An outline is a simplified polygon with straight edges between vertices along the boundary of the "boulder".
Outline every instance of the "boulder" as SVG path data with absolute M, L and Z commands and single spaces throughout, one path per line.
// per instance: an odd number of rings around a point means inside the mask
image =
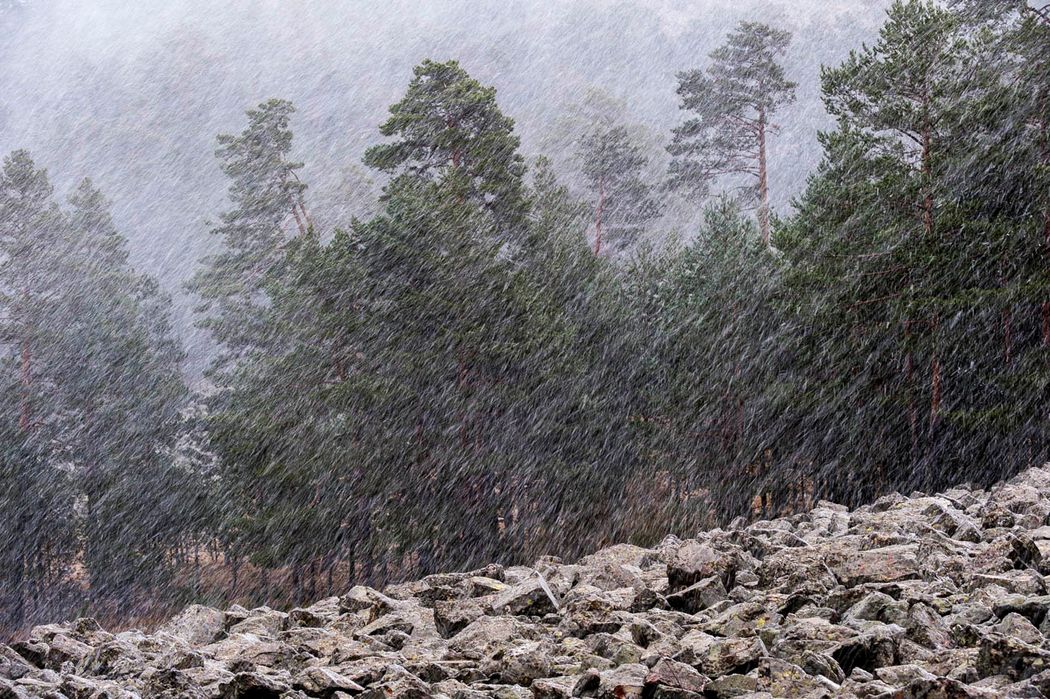
M 492 565 L 475 571 L 437 574 L 377 590 L 362 586 L 290 611 L 191 606 L 152 632 L 107 633 L 92 619 L 37 626 L 12 646 L 0 646 L 0 699 L 345 699 L 370 698 L 509 699 L 587 697 L 663 697 L 680 699 L 806 697 L 950 699 L 990 697 L 1032 698 L 1050 695 L 1050 600 L 1044 576 L 1050 568 L 1050 469 L 1033 469 L 1021 477 L 987 492 L 963 486 L 941 495 L 890 495 L 854 511 L 823 501 L 811 512 L 749 524 L 744 519 L 684 541 L 670 536 L 653 549 L 618 544 L 569 564 L 547 555 L 529 567 Z
M 710 545 L 696 540 L 687 540 L 677 549 L 667 566 L 667 575 L 670 590 L 672 594 L 711 577 L 718 577 L 726 589 L 732 588 L 737 567 L 734 556 L 717 550 Z
M 157 633 L 168 635 L 191 646 L 207 645 L 217 640 L 224 633 L 226 626 L 225 612 L 200 605 L 192 605 L 157 629 Z
M 649 672 L 646 666 L 639 664 L 625 664 L 613 669 L 601 671 L 590 670 L 578 679 L 573 690 L 573 697 L 595 697 L 601 699 L 640 699 L 643 695 L 646 678 Z
M 661 658 L 652 668 L 644 679 L 643 694 L 646 698 L 683 699 L 701 696 L 710 678 L 703 675 L 691 666 L 668 658 Z
M 980 640 L 976 669 L 981 678 L 997 675 L 1003 675 L 1015 681 L 1026 679 L 1050 669 L 1050 652 L 1016 638 L 1005 636 L 1000 633 L 989 633 Z
M 856 550 L 844 547 L 833 550 L 827 556 L 828 567 L 843 585 L 851 587 L 867 583 L 886 583 L 919 578 L 921 574 L 918 561 L 918 544 L 905 544 L 866 550 Z
M 492 613 L 519 616 L 540 616 L 557 612 L 558 608 L 558 602 L 544 579 L 537 574 L 531 578 L 511 585 L 491 597 L 489 602 Z
M 710 607 L 729 598 L 721 577 L 713 576 L 701 580 L 670 595 L 666 599 L 668 605 L 673 609 L 692 614 Z
M 690 664 L 706 675 L 712 678 L 734 673 L 745 673 L 757 666 L 759 660 L 767 655 L 767 649 L 759 637 L 741 638 L 721 638 L 712 636 L 701 631 L 692 631 L 680 640 L 681 650 L 676 659 Z

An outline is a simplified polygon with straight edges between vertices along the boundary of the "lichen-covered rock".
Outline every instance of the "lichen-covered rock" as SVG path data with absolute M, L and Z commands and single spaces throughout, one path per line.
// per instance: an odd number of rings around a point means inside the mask
M 708 578 L 715 577 L 720 579 L 724 587 L 729 588 L 733 586 L 735 574 L 737 568 L 735 558 L 730 554 L 717 550 L 711 545 L 694 540 L 690 540 L 685 542 L 678 548 L 667 567 L 669 587 L 672 593 L 677 592 Z
M 652 668 L 645 678 L 643 693 L 646 697 L 658 697 L 666 699 L 684 699 L 688 697 L 701 696 L 710 679 L 689 665 L 666 658 L 661 658 Z
M 980 650 L 977 660 L 976 669 L 979 676 L 983 678 L 995 675 L 1003 675 L 1015 680 L 1026 679 L 1050 669 L 1050 652 L 1016 638 L 1005 636 L 999 633 L 990 633 L 980 640 Z
M 889 583 L 921 577 L 917 556 L 919 548 L 917 544 L 905 544 L 865 550 L 856 550 L 850 547 L 843 547 L 830 554 L 826 560 L 829 567 L 842 584 L 851 587 L 866 583 Z

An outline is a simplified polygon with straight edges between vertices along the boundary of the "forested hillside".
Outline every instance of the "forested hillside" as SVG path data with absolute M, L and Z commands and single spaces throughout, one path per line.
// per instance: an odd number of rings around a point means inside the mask
M 299 120 L 324 119 L 313 107 L 274 97 L 248 109 L 238 132 L 219 135 L 212 148 L 227 187 L 214 193 L 210 253 L 198 259 L 184 292 L 195 301 L 194 321 L 216 349 L 202 380 L 187 387 L 185 354 L 170 319 L 172 303 L 154 277 L 135 270 L 104 193 L 89 181 L 61 194 L 27 151 L 7 155 L 0 178 L 0 533 L 0 628 L 14 631 L 37 619 L 85 610 L 127 621 L 191 600 L 284 604 L 354 581 L 377 583 L 490 562 L 513 563 L 548 554 L 572 557 L 616 541 L 652 545 L 666 534 L 791 513 L 825 499 L 856 506 L 891 491 L 933 490 L 965 481 L 989 483 L 1049 458 L 1050 360 L 1050 12 L 1024 2 L 896 0 L 872 39 L 818 74 L 793 70 L 794 34 L 758 15 L 731 28 L 708 55 L 681 65 L 671 129 L 642 129 L 603 110 L 544 156 L 525 155 L 518 125 L 495 89 L 446 56 L 422 60 L 405 79 L 358 166 L 377 186 L 346 226 L 316 212 L 305 154 L 294 146 Z M 814 172 L 777 150 L 784 115 L 818 85 L 829 119 Z M 806 181 L 791 205 L 778 212 L 774 171 Z M 660 228 L 677 210 L 691 230 Z

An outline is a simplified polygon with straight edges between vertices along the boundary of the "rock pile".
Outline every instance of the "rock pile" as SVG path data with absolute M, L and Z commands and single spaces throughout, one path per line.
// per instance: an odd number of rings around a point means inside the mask
M 466 573 L 436 575 L 379 591 L 364 587 L 294 610 L 191 607 L 152 633 L 107 633 L 91 620 L 37 627 L 26 641 L 0 648 L 0 699 L 39 697 L 79 699 L 159 698 L 325 699 L 535 697 L 793 697 L 1050 697 L 1050 602 L 1045 577 L 1050 571 L 1050 469 L 1035 469 L 989 491 L 960 488 L 937 495 L 888 496 L 855 511 L 822 501 L 812 512 L 734 529 L 709 531 L 684 541 L 670 536 L 654 549 L 619 544 L 569 564 L 546 558 L 529 567 L 492 566 Z

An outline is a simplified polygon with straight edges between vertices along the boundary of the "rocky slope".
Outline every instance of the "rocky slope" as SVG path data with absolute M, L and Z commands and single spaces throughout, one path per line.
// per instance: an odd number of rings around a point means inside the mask
M 362 587 L 288 613 L 267 609 L 190 607 L 156 632 L 107 633 L 90 619 L 35 628 L 28 641 L 0 649 L 0 698 L 299 698 L 534 697 L 1050 697 L 1050 599 L 1046 586 L 1050 563 L 1050 469 L 1034 469 L 990 491 L 960 488 L 935 496 L 889 496 L 854 512 L 824 502 L 811 512 L 728 531 L 715 530 L 684 541 L 670 536 L 655 549 L 616 545 L 571 564 L 545 558 L 530 568 L 490 566 L 470 573 L 437 575 L 380 591 Z

